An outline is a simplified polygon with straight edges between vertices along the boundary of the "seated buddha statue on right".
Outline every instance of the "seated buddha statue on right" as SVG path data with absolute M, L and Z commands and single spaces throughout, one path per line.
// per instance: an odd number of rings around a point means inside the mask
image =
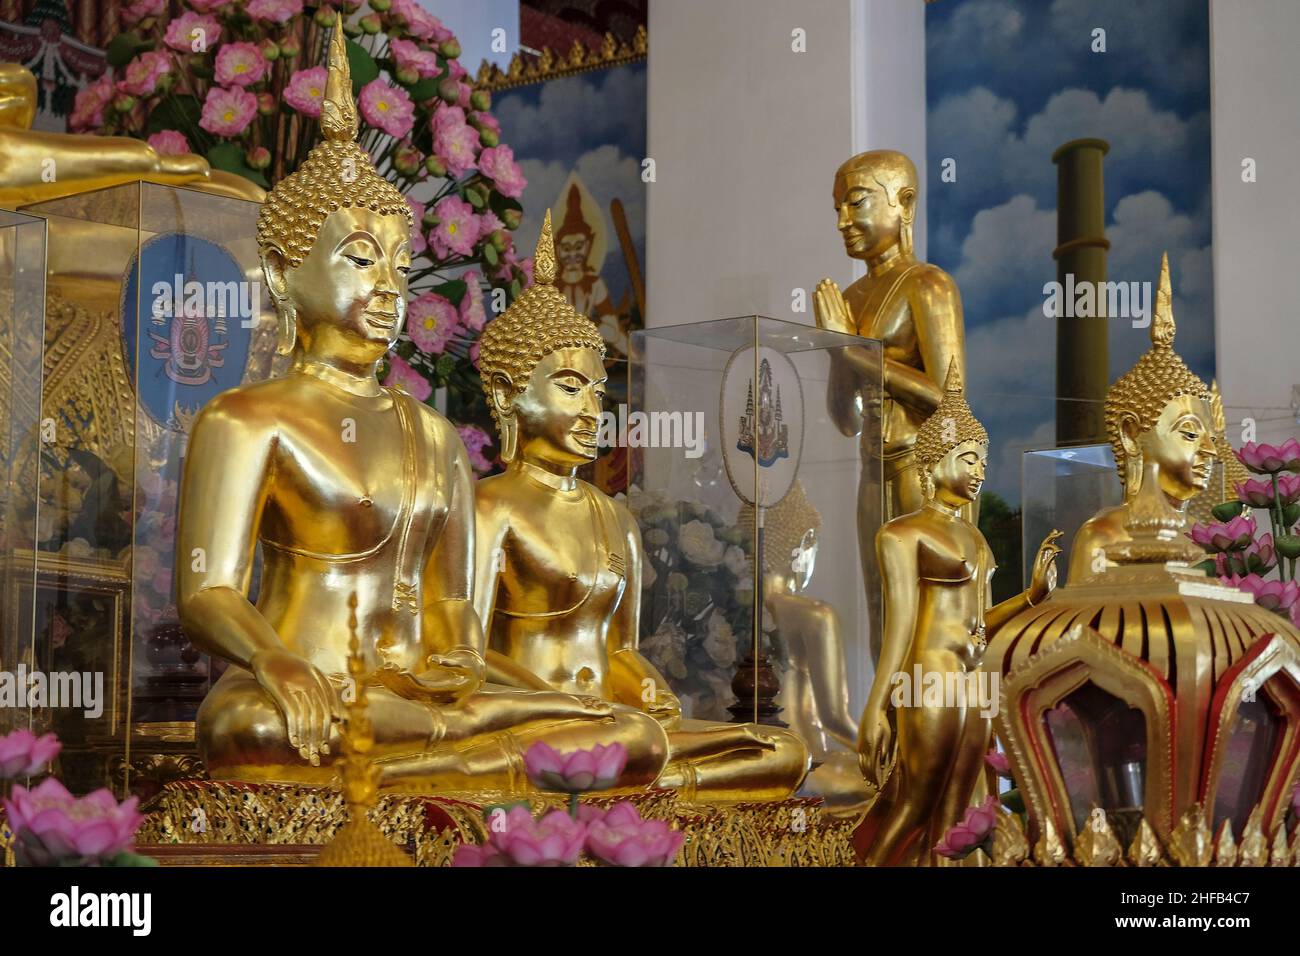
M 484 329 L 479 370 L 499 430 L 506 472 L 477 482 L 475 604 L 488 639 L 487 665 L 495 681 L 601 699 L 614 704 L 614 714 L 652 715 L 668 733 L 668 764 L 655 783 L 678 790 L 686 800 L 782 800 L 798 788 L 808 768 L 808 751 L 797 735 L 785 729 L 754 724 L 719 724 L 685 719 L 669 684 L 638 650 L 641 589 L 642 549 L 639 528 L 627 508 L 576 476 L 577 468 L 597 458 L 597 428 L 606 381 L 603 340 L 595 324 L 573 308 L 555 286 L 556 264 L 548 211 L 536 253 L 535 284 Z

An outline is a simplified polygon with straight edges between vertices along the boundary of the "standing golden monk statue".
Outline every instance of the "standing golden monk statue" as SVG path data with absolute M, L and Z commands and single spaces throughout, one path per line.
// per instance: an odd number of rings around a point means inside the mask
M 477 490 L 478 533 L 475 602 L 489 639 L 489 664 L 495 673 L 522 686 L 546 687 L 616 702 L 616 713 L 634 708 L 656 717 L 668 732 L 669 762 L 657 785 L 679 789 L 686 799 L 735 800 L 781 799 L 796 791 L 807 769 L 808 752 L 797 736 L 785 730 L 749 724 L 717 724 L 683 719 L 669 684 L 638 651 L 642 561 L 640 532 L 628 509 L 576 476 L 577 467 L 596 459 L 599 417 L 607 378 L 604 343 L 594 323 L 576 311 L 555 286 L 556 262 L 548 210 L 535 257 L 535 284 L 483 331 L 479 371 L 500 434 L 505 473 L 478 481 Z
M 379 386 L 376 368 L 397 339 L 406 312 L 411 216 L 402 193 L 377 174 L 356 142 L 357 117 L 339 18 L 332 36 L 319 142 L 302 165 L 271 192 L 258 220 L 263 272 L 281 322 L 281 349 L 293 355 L 286 376 L 225 391 L 208 404 L 194 423 L 184 470 L 178 531 L 178 604 L 183 626 L 197 647 L 232 663 L 201 705 L 196 725 L 200 751 L 210 775 L 217 779 L 329 782 L 341 750 L 338 720 L 348 691 L 349 595 L 356 595 L 355 613 L 364 654 L 379 664 L 368 710 L 381 782 L 442 789 L 525 788 L 522 749 L 535 738 L 564 749 L 622 741 L 630 750 L 624 785 L 649 784 L 662 770 L 668 743 L 658 723 L 637 713 L 617 713 L 603 700 L 485 687 L 482 630 L 471 602 L 474 530 L 471 472 L 464 446 L 446 419 L 401 391 Z M 256 606 L 247 597 L 257 544 L 264 558 Z
M 866 443 L 875 428 L 864 428 L 864 415 L 874 418 L 880 427 L 885 520 L 915 511 L 922 506 L 921 478 L 914 452 L 919 426 L 934 411 L 944 394 L 940 383 L 953 361 L 964 375 L 964 324 L 960 295 L 953 278 L 937 266 L 916 259 L 912 239 L 918 187 L 916 168 L 906 155 L 889 149 L 856 154 L 837 170 L 832 190 L 837 222 L 848 256 L 866 262 L 868 272 L 842 292 L 830 278 L 819 281 L 813 298 L 819 328 L 881 340 L 883 348 L 883 395 L 875 394 L 872 383 L 881 373 L 878 357 L 864 349 L 843 349 L 832 354 L 827 407 L 838 428 L 847 436 L 863 435 L 863 456 L 871 453 Z M 858 515 L 859 546 L 870 607 L 879 608 L 879 594 L 869 583 L 875 580 L 872 539 L 877 508 L 867 498 L 881 491 L 865 477 L 859 488 Z M 879 656 L 880 637 L 871 633 L 872 657 Z
M 1056 530 L 1044 540 L 1035 559 L 1030 586 L 1022 593 L 991 607 L 991 580 L 996 564 L 981 531 L 962 516 L 962 509 L 977 499 L 985 474 L 989 436 L 967 406 L 955 360 L 948 375 L 943 401 L 917 431 L 915 452 L 926 498 L 922 508 L 882 525 L 876 539 L 885 603 L 883 648 L 859 730 L 858 747 L 862 772 L 881 792 L 853 836 L 858 858 L 868 865 L 931 865 L 933 849 L 949 826 L 961 819 L 978 782 L 991 736 L 991 719 L 998 705 L 998 675 L 980 669 L 988 636 L 1017 613 L 1042 601 L 1055 586 Z

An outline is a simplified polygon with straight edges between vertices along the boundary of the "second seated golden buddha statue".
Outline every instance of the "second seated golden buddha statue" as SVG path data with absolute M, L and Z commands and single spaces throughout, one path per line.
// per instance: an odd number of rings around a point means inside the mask
M 668 732 L 669 762 L 657 785 L 678 789 L 687 800 L 782 800 L 798 788 L 808 767 L 808 751 L 796 735 L 784 729 L 753 724 L 718 724 L 684 719 L 668 683 L 638 651 L 643 546 L 637 524 L 626 508 L 576 476 L 576 469 L 596 458 L 599 417 L 605 386 L 604 343 L 595 324 L 572 308 L 555 285 L 556 263 L 548 211 L 537 248 L 534 285 L 484 329 L 479 370 L 500 433 L 506 473 L 479 481 L 475 602 L 488 637 L 490 674 L 525 687 L 548 688 L 615 701 L 616 713 L 631 709 L 654 715 Z
M 667 738 L 656 721 L 636 712 L 617 712 L 603 700 L 486 686 L 482 629 L 471 602 L 474 537 L 473 488 L 466 450 L 449 421 L 402 391 L 380 387 L 376 368 L 397 339 L 405 317 L 412 217 L 404 196 L 377 173 L 355 139 L 358 126 L 340 19 L 333 30 L 319 142 L 301 167 L 272 190 L 258 220 L 258 238 L 264 274 L 281 323 L 281 348 L 293 356 L 286 376 L 225 391 L 206 406 L 193 424 L 183 479 L 178 527 L 178 607 L 186 633 L 198 647 L 231 663 L 201 705 L 197 720 L 198 748 L 213 779 L 329 783 L 340 755 L 339 721 L 348 686 L 349 621 L 353 599 L 363 654 L 380 665 L 368 708 L 381 783 L 431 790 L 526 789 L 522 750 L 535 739 L 565 750 L 621 741 L 630 753 L 622 785 L 646 785 L 658 777 L 667 755 Z M 256 606 L 247 597 L 258 544 L 264 560 Z

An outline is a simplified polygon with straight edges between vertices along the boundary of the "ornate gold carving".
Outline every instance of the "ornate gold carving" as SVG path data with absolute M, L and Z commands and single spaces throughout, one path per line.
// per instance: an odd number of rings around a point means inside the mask
M 1225 819 L 1220 828 L 1215 847 L 1214 866 L 1219 867 L 1231 867 L 1236 865 L 1238 852 L 1231 825 L 1231 821 Z
M 606 33 L 599 49 L 586 47 L 576 38 L 567 54 L 558 54 L 546 47 L 537 56 L 516 52 L 505 70 L 484 60 L 480 66 L 475 81 L 476 89 L 495 91 L 546 81 L 557 78 L 644 60 L 648 51 L 648 34 L 645 26 L 639 26 L 631 43 L 621 42 L 611 33 Z
M 1140 822 L 1136 833 L 1127 853 L 1127 858 L 1130 865 L 1136 867 L 1152 867 L 1164 865 L 1164 851 L 1159 839 L 1154 830 L 1144 817 Z
M 1048 818 L 1042 822 L 1042 833 L 1034 848 L 1034 859 L 1039 866 L 1048 867 L 1060 866 L 1066 862 L 1068 855 L 1065 845 L 1061 839 L 1053 822 Z
M 1207 824 L 1201 805 L 1196 803 L 1183 814 L 1171 837 L 1169 851 L 1173 859 L 1178 865 L 1186 867 L 1204 867 L 1209 865 L 1213 852 L 1213 836 Z M 1247 841 L 1243 839 L 1243 854 Z
M 1009 814 L 1001 813 L 998 818 L 994 832 L 991 857 L 994 866 L 1016 866 L 1028 861 L 1030 854 L 1029 843 L 1019 816 L 1013 813 Z
M 1279 825 L 1276 829 L 1274 836 L 1268 865 L 1274 867 L 1288 867 L 1292 865 L 1292 854 L 1287 842 L 1287 834 L 1285 825 Z
M 1122 861 L 1124 853 L 1123 848 L 1114 834 L 1104 811 L 1094 806 L 1088 821 L 1075 839 L 1074 848 L 1074 858 L 1082 865 L 1088 867 L 1107 867 L 1119 865 Z

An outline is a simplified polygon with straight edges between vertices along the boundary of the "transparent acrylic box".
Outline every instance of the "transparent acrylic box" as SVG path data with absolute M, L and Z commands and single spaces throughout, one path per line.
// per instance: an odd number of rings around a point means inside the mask
M 873 670 L 869 647 L 872 623 L 867 587 L 880 591 L 873 546 L 883 507 L 878 417 L 858 417 L 860 435 L 846 434 L 831 419 L 826 398 L 832 363 L 857 358 L 862 391 L 880 393 L 880 343 L 766 317 L 750 316 L 637 331 L 633 336 L 629 371 L 632 415 L 619 425 L 630 451 L 632 490 L 629 503 L 641 527 L 645 555 L 641 619 L 641 650 L 671 684 L 688 717 L 717 721 L 750 720 L 788 724 L 805 738 L 816 761 L 830 751 L 852 749 Z M 867 483 L 861 498 L 868 543 L 866 571 L 858 557 L 859 480 Z
M 273 365 L 276 324 L 262 285 L 255 239 L 259 204 L 178 187 L 137 182 L 25 207 L 48 222 L 42 418 L 52 433 L 42 449 L 39 494 L 41 511 L 34 620 L 37 653 L 45 669 L 102 679 L 101 713 L 51 707 L 45 722 L 64 740 L 61 775 L 75 793 L 107 784 L 116 791 L 151 792 L 165 780 L 132 778 L 132 774 L 194 771 L 193 717 L 212 679 L 208 659 L 185 640 L 174 607 L 176 494 L 190 422 L 208 400 L 231 386 L 268 377 Z
M 1063 551 L 1057 562 L 1060 583 L 1065 583 L 1074 537 L 1082 524 L 1103 508 L 1123 503 L 1122 489 L 1109 443 L 1025 451 L 1022 461 L 1022 535 L 1024 586 L 1028 587 L 1032 569 L 1032 557 L 1045 537 L 1055 528 L 1064 533 L 1058 541 Z

